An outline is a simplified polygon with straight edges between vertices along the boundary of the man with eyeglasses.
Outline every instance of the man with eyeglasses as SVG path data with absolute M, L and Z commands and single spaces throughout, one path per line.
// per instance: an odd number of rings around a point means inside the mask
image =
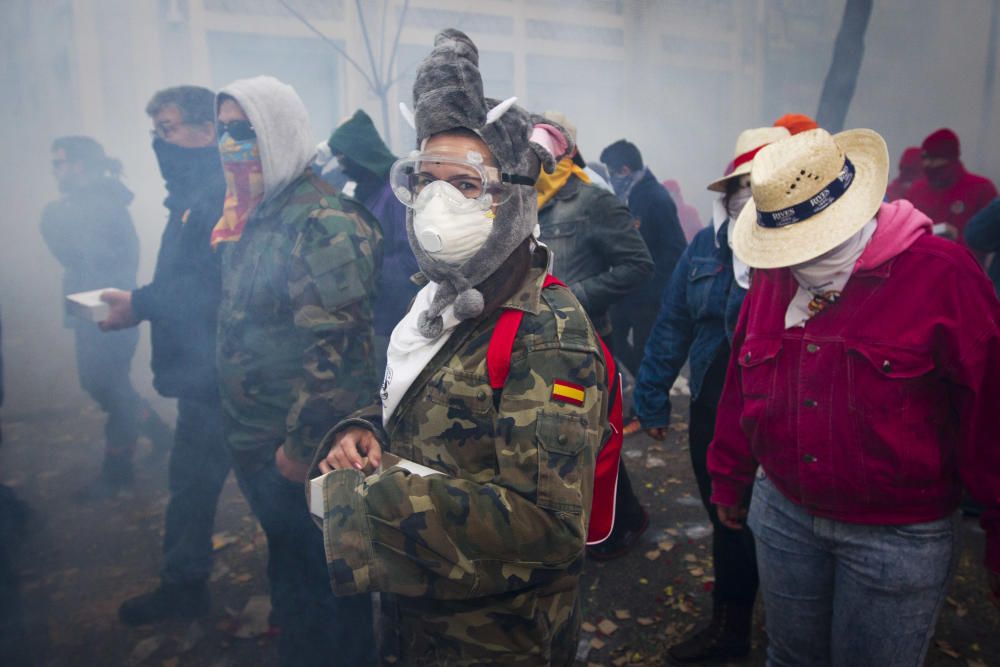
M 376 398 L 377 388 L 372 338 L 372 305 L 381 257 L 382 237 L 376 221 L 360 204 L 336 191 L 312 172 L 315 146 L 306 109 L 293 88 L 273 78 L 264 76 L 237 81 L 223 88 L 217 99 L 217 134 L 227 186 L 223 215 L 212 234 L 212 242 L 221 256 L 223 285 L 218 334 L 218 362 L 226 439 L 241 489 L 268 537 L 272 622 L 280 629 L 278 649 L 281 664 L 302 667 L 331 664 L 361 666 L 372 663 L 371 608 L 369 595 L 335 598 L 330 587 L 322 534 L 316 527 L 306 502 L 303 484 L 318 446 L 332 426 Z
M 212 534 L 217 501 L 231 465 L 224 441 L 215 359 L 215 337 L 221 282 L 219 259 L 209 243 L 212 230 L 220 218 L 226 188 L 215 138 L 215 94 L 198 86 L 179 86 L 156 92 L 145 110 L 154 123 L 152 146 L 168 191 L 164 203 L 169 213 L 152 282 L 134 291 L 106 291 L 101 297 L 110 304 L 109 316 L 100 326 L 107 331 L 132 327 L 144 320 L 150 321 L 154 386 L 163 396 L 177 398 L 178 416 L 169 470 L 170 499 L 166 510 L 160 585 L 155 590 L 126 600 L 119 609 L 120 620 L 129 625 L 141 625 L 178 617 L 189 618 L 208 613 L 210 604 L 207 582 L 212 569 Z

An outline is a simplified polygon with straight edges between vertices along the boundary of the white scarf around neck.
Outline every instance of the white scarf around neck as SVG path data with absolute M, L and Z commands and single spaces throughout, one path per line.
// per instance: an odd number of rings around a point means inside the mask
M 444 345 L 460 322 L 455 315 L 453 305 L 447 306 L 442 312 L 443 330 L 436 338 L 428 339 L 420 331 L 418 325 L 419 315 L 428 309 L 438 288 L 438 283 L 431 282 L 422 288 L 417 294 L 408 312 L 392 331 L 387 352 L 387 364 L 383 383 L 380 391 L 383 413 L 383 424 L 387 424 L 393 413 L 417 377 L 435 355 Z
M 873 218 L 858 232 L 837 247 L 817 258 L 791 268 L 792 274 L 798 284 L 798 288 L 786 311 L 785 322 L 786 329 L 804 325 L 813 316 L 838 299 L 853 272 L 854 268 L 871 239 L 877 227 L 877 221 Z
M 729 214 L 725 205 L 725 195 L 720 195 L 717 199 L 713 200 L 712 217 L 716 245 L 718 248 L 718 234 L 721 227 L 726 221 L 730 219 Z M 739 259 L 735 254 L 731 252 L 732 259 L 732 269 L 736 283 L 743 289 L 749 289 L 750 281 L 750 267 Z M 731 251 L 732 245 L 731 241 L 733 228 L 736 219 L 731 221 L 727 231 L 727 241 Z

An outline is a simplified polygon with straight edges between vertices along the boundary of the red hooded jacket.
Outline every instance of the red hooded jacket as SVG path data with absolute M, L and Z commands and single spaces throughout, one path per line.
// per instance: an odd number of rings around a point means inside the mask
M 904 200 L 880 206 L 877 229 L 838 301 L 799 327 L 785 329 L 785 312 L 798 286 L 789 269 L 756 271 L 735 331 L 733 349 L 708 460 L 714 504 L 739 505 L 759 463 L 783 495 L 817 516 L 858 524 L 901 525 L 941 519 L 958 508 L 962 483 L 986 507 L 981 520 L 987 535 L 987 566 L 1000 573 L 1000 450 L 996 440 L 1000 394 L 1000 305 L 990 283 L 969 252 L 952 242 L 930 235 L 930 221 Z

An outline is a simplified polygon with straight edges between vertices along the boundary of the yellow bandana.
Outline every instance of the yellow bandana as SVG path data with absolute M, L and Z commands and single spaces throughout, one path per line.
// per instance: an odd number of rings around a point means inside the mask
M 549 174 L 542 170 L 536 181 L 535 188 L 538 194 L 538 208 L 540 209 L 565 186 L 570 177 L 574 175 L 584 182 L 589 184 L 591 181 L 588 175 L 575 163 L 571 157 L 566 157 L 558 162 L 553 173 Z

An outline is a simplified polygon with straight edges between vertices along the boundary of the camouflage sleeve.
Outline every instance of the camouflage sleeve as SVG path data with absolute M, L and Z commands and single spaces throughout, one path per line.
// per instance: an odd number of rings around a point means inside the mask
M 444 599 L 475 598 L 534 586 L 579 564 L 584 550 L 596 452 L 604 431 L 607 395 L 603 362 L 593 353 L 543 347 L 515 361 L 501 399 L 495 439 L 498 467 L 489 484 L 444 475 L 418 476 L 394 467 L 365 479 L 359 471 L 339 470 L 326 477 L 323 531 L 332 585 L 338 595 L 375 591 Z M 575 385 L 582 392 L 582 400 L 570 402 L 552 400 L 559 382 Z
M 285 453 L 294 460 L 309 464 L 317 446 L 330 427 L 376 397 L 377 383 L 374 377 L 371 304 L 381 240 L 379 234 L 361 216 L 324 206 L 311 212 L 295 244 L 288 274 L 288 287 L 295 325 L 306 334 L 300 381 L 296 384 L 297 396 L 287 416 L 287 435 L 284 443 Z

